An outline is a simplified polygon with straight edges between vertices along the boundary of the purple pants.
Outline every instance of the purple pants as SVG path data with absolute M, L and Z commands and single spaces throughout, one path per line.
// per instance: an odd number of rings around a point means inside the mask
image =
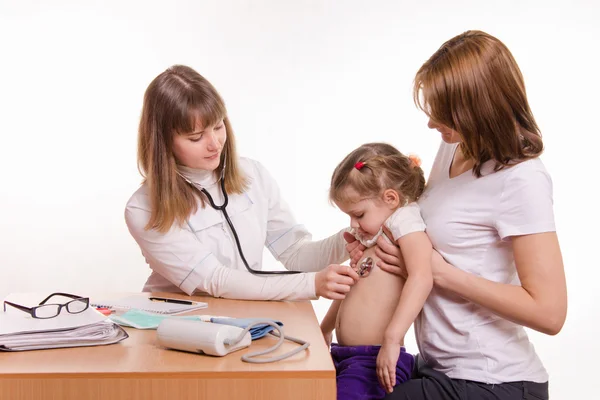
M 334 343 L 331 346 L 331 354 L 336 369 L 337 391 L 337 400 L 368 400 L 383 399 L 386 395 L 385 391 L 378 382 L 376 370 L 376 361 L 379 350 L 381 346 L 341 346 Z M 402 346 L 396 369 L 396 385 L 408 381 L 411 377 L 414 364 L 414 357 L 410 354 Z

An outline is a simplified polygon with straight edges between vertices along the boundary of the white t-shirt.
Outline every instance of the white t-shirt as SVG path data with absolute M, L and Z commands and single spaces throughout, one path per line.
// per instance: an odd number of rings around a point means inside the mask
M 384 235 L 383 226 L 376 235 L 369 239 L 365 239 L 357 233 L 355 229 L 350 229 L 350 232 L 367 248 L 373 247 L 377 242 L 378 238 L 381 236 L 389 243 L 395 244 L 399 238 L 413 232 L 421 232 L 425 231 L 425 224 L 422 218 L 419 205 L 415 202 L 411 202 L 405 206 L 396 209 L 392 215 L 385 220 L 384 225 L 392 234 L 391 240 L 385 233 Z
M 449 170 L 457 145 L 443 142 L 436 157 L 425 192 L 419 201 L 423 218 L 427 226 L 427 232 L 435 249 L 453 266 L 489 280 L 509 284 L 519 284 L 510 236 L 555 231 L 551 179 L 540 159 L 530 160 L 493 173 L 493 161 L 483 165 L 481 178 L 476 178 L 470 170 L 450 180 Z M 547 382 L 548 376 L 523 327 L 504 319 L 481 307 L 435 286 L 415 324 L 418 345 L 422 358 L 428 365 L 452 378 L 491 383 L 519 381 Z
M 297 223 L 286 202 L 281 198 L 278 185 L 265 168 L 257 161 L 241 158 L 238 165 L 250 180 L 249 189 L 241 195 L 230 194 L 227 212 L 237 232 L 246 259 L 251 269 L 262 270 L 263 249 L 265 245 L 275 258 L 284 264 L 287 269 L 308 272 L 304 274 L 257 276 L 247 271 L 239 255 L 233 235 L 221 211 L 215 210 L 208 205 L 189 217 L 187 223 L 182 226 L 175 225 L 166 233 L 144 229 L 150 217 L 151 209 L 146 184 L 142 185 L 127 202 L 125 217 L 128 228 L 153 272 L 147 280 L 144 291 L 184 292 L 188 294 L 204 292 L 212 296 L 248 300 L 295 300 L 316 298 L 315 289 L 315 273 L 330 264 L 343 262 L 348 258 L 342 234 L 344 230 L 324 240 L 312 241 L 312 236 L 303 225 Z M 183 168 L 183 176 L 208 190 L 217 205 L 224 204 L 220 186 L 213 173 Z
M 385 226 L 389 229 L 392 234 L 395 243 L 398 239 L 410 233 L 417 232 L 423 232 L 426 228 L 424 221 L 422 217 L 419 205 L 415 202 L 412 202 L 398 209 L 385 221 Z

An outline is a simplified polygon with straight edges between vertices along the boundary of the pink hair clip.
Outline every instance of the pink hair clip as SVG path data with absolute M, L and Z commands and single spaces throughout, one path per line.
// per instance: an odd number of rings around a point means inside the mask
M 358 170 L 361 170 L 364 166 L 365 165 L 364 162 L 360 161 L 358 162 L 353 166 Z
M 408 156 L 409 160 L 410 160 L 413 167 L 420 167 L 422 162 L 421 161 L 420 157 L 414 154 L 412 154 Z

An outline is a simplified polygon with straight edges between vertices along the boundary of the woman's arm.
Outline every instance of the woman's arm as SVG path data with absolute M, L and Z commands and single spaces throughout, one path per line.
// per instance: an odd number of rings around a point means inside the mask
M 445 262 L 437 252 L 432 261 L 435 284 L 481 306 L 510 321 L 550 335 L 555 335 L 561 330 L 566 318 L 567 306 L 567 294 L 564 268 L 558 239 L 555 231 L 535 234 L 511 237 L 516 266 L 521 286 L 494 282 L 463 271 Z
M 503 318 L 553 336 L 561 330 L 566 318 L 567 306 L 567 294 L 563 262 L 554 222 L 552 180 L 540 161 L 534 160 L 510 168 L 506 173 L 501 191 L 495 206 L 494 224 L 500 240 L 511 240 L 515 265 L 520 281 L 520 285 L 516 285 L 494 282 L 466 272 L 444 261 L 437 252 L 433 251 L 432 268 L 435 285 L 452 292 L 495 313 Z M 401 258 L 394 246 L 388 246 L 384 241 L 379 241 L 380 267 L 386 271 L 402 275 Z
M 342 230 L 323 240 L 313 241 L 312 236 L 305 226 L 297 222 L 288 204 L 282 196 L 278 184 L 265 167 L 257 161 L 253 161 L 255 170 L 253 185 L 263 198 L 268 199 L 267 206 L 267 219 L 265 245 L 272 255 L 290 271 L 313 272 L 319 271 L 331 264 L 340 264 L 349 258 L 343 233 L 349 229 Z
M 421 310 L 432 288 L 433 284 L 431 261 L 432 246 L 428 237 L 425 232 L 414 232 L 399 238 L 397 242 L 401 250 L 405 262 L 407 274 L 407 278 L 401 293 L 399 302 L 384 335 L 384 343 L 399 343 L 403 338 Z
M 542 164 L 538 159 L 511 167 L 505 174 L 502 190 L 495 206 L 494 225 L 500 239 L 511 241 L 515 265 L 520 281 L 520 285 L 493 282 L 486 279 L 469 274 L 451 266 L 438 257 L 433 264 L 434 278 L 439 286 L 479 305 L 506 319 L 550 335 L 556 334 L 561 330 L 566 318 L 567 306 L 566 286 L 563 262 L 554 222 L 552 180 Z
M 560 331 L 566 319 L 567 305 L 567 293 L 563 262 L 556 232 L 549 232 L 511 237 L 517 271 L 521 282 L 521 286 L 494 282 L 464 271 L 447 263 L 437 251 L 433 251 L 432 264 L 434 285 L 449 291 L 490 310 L 503 318 L 546 334 L 555 335 Z M 383 240 L 379 240 L 376 253 L 380 259 L 378 266 L 387 272 L 406 277 L 406 270 L 399 249 Z
M 349 259 L 349 254 L 346 248 L 347 244 L 344 238 L 344 234 L 348 229 L 344 229 L 325 239 L 317 241 L 312 241 L 310 233 L 306 232 L 301 239 L 294 243 L 278 256 L 278 260 L 283 263 L 286 269 L 293 271 L 312 272 L 320 271 L 325 267 L 331 264 L 340 264 Z
M 317 273 L 285 275 L 257 276 L 245 270 L 227 267 L 220 262 L 207 246 L 203 245 L 191 231 L 176 227 L 165 233 L 144 229 L 151 215 L 148 207 L 128 205 L 125 212 L 125 219 L 130 232 L 140 248 L 150 268 L 189 295 L 198 289 L 215 297 L 248 300 L 299 300 L 314 299 L 321 296 L 329 298 L 343 298 L 359 276 L 348 266 L 330 266 Z

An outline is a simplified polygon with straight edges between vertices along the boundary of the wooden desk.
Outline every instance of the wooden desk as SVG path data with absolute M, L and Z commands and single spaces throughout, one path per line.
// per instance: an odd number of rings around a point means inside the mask
M 189 314 L 225 315 L 235 317 L 264 317 L 283 321 L 286 334 L 311 342 L 308 351 L 279 362 L 263 364 L 251 364 L 240 361 L 241 354 L 272 346 L 277 339 L 270 336 L 253 342 L 252 347 L 221 357 L 212 357 L 164 349 L 157 345 L 156 330 L 139 330 L 127 328 L 129 338 L 115 345 L 7 353 L 0 352 L 0 400 L 15 400 L 51 399 L 56 400 L 93 399 L 128 400 L 249 399 L 306 400 L 311 399 L 334 400 L 336 396 L 334 367 L 310 302 L 246 302 L 193 296 L 193 300 L 206 301 L 210 307 Z M 298 345 L 286 341 L 278 351 L 286 352 Z M 161 293 L 156 295 L 184 298 L 188 296 Z

